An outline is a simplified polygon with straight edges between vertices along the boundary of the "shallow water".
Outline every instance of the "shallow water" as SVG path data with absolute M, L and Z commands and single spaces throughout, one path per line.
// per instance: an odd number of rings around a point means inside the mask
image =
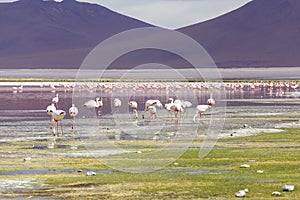
M 45 110 L 55 95 L 59 94 L 59 102 L 57 107 L 66 111 L 71 107 L 72 101 L 80 109 L 76 121 L 76 135 L 85 142 L 85 146 L 93 146 L 93 140 L 102 140 L 101 134 L 105 134 L 105 141 L 132 140 L 153 140 L 159 142 L 153 148 L 164 147 L 163 141 L 182 140 L 186 146 L 195 136 L 187 133 L 202 135 L 210 129 L 218 130 L 219 134 L 215 137 L 227 137 L 231 135 L 240 136 L 253 134 L 262 129 L 284 127 L 292 123 L 295 127 L 299 117 L 299 107 L 300 103 L 298 95 L 300 88 L 285 87 L 268 87 L 261 83 L 256 85 L 252 84 L 245 84 L 241 87 L 231 87 L 235 84 L 218 84 L 212 85 L 201 83 L 102 83 L 78 83 L 74 88 L 74 83 L 23 83 L 23 88 L 12 88 L 20 85 L 13 83 L 8 83 L 0 85 L 0 143 L 9 145 L 11 141 L 31 141 L 31 145 L 40 145 L 42 149 L 47 149 L 47 143 L 39 144 L 39 140 L 51 143 L 50 119 Z M 149 112 L 145 114 L 145 119 L 141 118 L 146 99 L 159 99 L 164 105 L 170 97 L 177 99 L 189 100 L 193 105 L 178 121 L 181 126 L 177 126 L 175 118 L 163 109 L 158 109 L 156 120 L 150 120 Z M 216 101 L 216 106 L 203 116 L 203 125 L 199 124 L 199 119 L 193 123 L 196 105 L 205 104 L 211 94 Z M 102 96 L 104 105 L 101 109 L 101 118 L 97 119 L 94 111 L 82 107 L 85 101 L 92 99 L 96 96 Z M 72 120 L 67 113 L 63 121 L 65 137 L 73 137 L 72 128 Z M 135 100 L 138 104 L 139 119 L 135 120 L 132 112 L 127 105 L 128 100 Z M 112 106 L 112 100 L 115 96 L 122 101 L 122 106 L 117 109 Z M 63 147 L 56 144 L 57 149 L 71 149 L 68 145 Z M 132 145 L 124 149 L 132 152 Z M 245 129 L 240 132 L 240 128 L 252 128 L 248 131 Z M 29 148 L 27 143 L 22 146 Z M 61 131 L 60 127 L 56 130 Z
M 300 102 L 298 97 L 292 94 L 299 94 L 300 88 L 282 87 L 278 88 L 274 87 L 256 86 L 245 84 L 244 88 L 233 89 L 230 87 L 221 86 L 223 87 L 208 88 L 205 84 L 202 89 L 197 88 L 193 90 L 190 83 L 153 83 L 152 86 L 147 85 L 143 88 L 139 88 L 131 83 L 121 85 L 115 84 L 113 88 L 109 88 L 106 83 L 98 84 L 94 87 L 93 83 L 77 86 L 73 89 L 74 83 L 25 83 L 23 89 L 14 89 L 16 83 L 8 83 L 0 85 L 0 139 L 6 140 L 10 138 L 42 137 L 49 136 L 49 117 L 45 110 L 47 106 L 51 104 L 51 99 L 57 94 L 59 94 L 59 102 L 57 107 L 66 111 L 71 107 L 72 102 L 77 104 L 79 110 L 78 121 L 91 117 L 95 117 L 95 113 L 91 110 L 86 109 L 81 106 L 86 100 L 92 99 L 96 96 L 102 96 L 104 105 L 101 110 L 102 119 L 110 119 L 103 122 L 108 133 L 110 129 L 119 128 L 132 130 L 135 126 L 141 131 L 152 127 L 153 131 L 158 128 L 174 122 L 174 118 L 170 117 L 166 111 L 162 110 L 158 110 L 157 119 L 153 121 L 149 120 L 149 114 L 146 114 L 146 120 L 140 120 L 136 121 L 132 120 L 133 115 L 127 104 L 128 100 L 135 100 L 138 104 L 138 113 L 141 114 L 144 108 L 145 101 L 148 99 L 159 99 L 164 105 L 169 97 L 188 100 L 193 104 L 184 117 L 186 125 L 190 126 L 194 124 L 192 118 L 195 112 L 195 106 L 199 104 L 205 104 L 211 93 L 216 101 L 216 105 L 214 109 L 205 116 L 207 123 L 214 118 L 224 118 L 226 123 L 222 129 L 229 130 L 240 128 L 243 124 L 248 124 L 253 127 L 264 128 L 273 128 L 279 124 L 295 122 L 295 119 L 298 115 Z M 72 123 L 72 119 L 67 115 L 63 121 L 65 125 L 65 133 L 70 135 Z M 119 109 L 115 109 L 112 105 L 112 99 L 116 97 L 122 100 L 122 105 Z M 50 88 L 51 84 L 55 89 Z M 237 120 L 239 123 L 232 123 Z M 169 87 L 163 87 L 164 84 Z

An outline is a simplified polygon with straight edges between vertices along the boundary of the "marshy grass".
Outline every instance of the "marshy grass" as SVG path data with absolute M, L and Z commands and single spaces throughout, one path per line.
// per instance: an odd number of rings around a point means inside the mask
M 281 191 L 282 184 L 295 184 L 295 192 L 282 192 L 280 199 L 300 199 L 300 129 L 287 129 L 280 133 L 266 133 L 240 138 L 219 139 L 215 147 L 208 156 L 202 159 L 198 157 L 201 140 L 194 141 L 192 148 L 188 149 L 180 158 L 175 161 L 176 165 L 172 164 L 164 169 L 150 173 L 128 173 L 116 171 L 101 164 L 97 159 L 90 157 L 55 157 L 55 154 L 51 156 L 51 152 L 59 150 L 29 150 L 33 153 L 38 151 L 30 162 L 19 161 L 29 169 L 37 169 L 41 168 L 57 170 L 57 173 L 37 174 L 1 175 L 1 181 L 10 180 L 20 180 L 30 178 L 44 183 L 43 187 L 30 190 L 18 191 L 17 196 L 26 197 L 31 196 L 66 199 L 205 199 L 209 198 L 216 199 L 233 199 L 236 191 L 248 188 L 247 199 L 275 199 L 271 194 L 274 191 Z M 11 169 L 4 166 L 13 158 L 8 157 L 0 160 L 3 172 Z M 107 172 L 99 173 L 94 176 L 86 176 L 86 170 L 108 170 Z M 12 155 L 22 144 L 12 142 L 9 147 Z M 78 172 L 61 173 L 58 169 L 78 169 Z M 15 192 L 5 191 L 3 195 L 17 197 Z M 137 142 L 137 145 L 150 145 L 152 142 Z M 249 164 L 250 168 L 241 169 L 240 164 Z M 263 169 L 262 174 L 256 172 Z M 43 159 L 46 164 L 41 166 Z M 4 147 L 0 150 L 4 152 Z

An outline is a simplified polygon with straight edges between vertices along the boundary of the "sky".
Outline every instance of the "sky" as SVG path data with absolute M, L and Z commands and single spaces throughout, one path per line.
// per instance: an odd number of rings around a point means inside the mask
M 80 1 L 94 3 L 104 6 L 110 9 L 125 15 L 141 20 L 154 25 L 170 29 L 174 29 L 190 25 L 211 19 L 236 9 L 251 1 L 252 0 L 77 0 Z M 8 2 L 14 0 L 0 0 L 0 2 Z

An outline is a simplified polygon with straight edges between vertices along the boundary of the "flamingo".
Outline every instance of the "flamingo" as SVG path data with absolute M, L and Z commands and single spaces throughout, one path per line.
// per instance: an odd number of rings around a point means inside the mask
M 72 106 L 69 110 L 69 114 L 73 119 L 72 128 L 72 132 L 75 133 L 75 118 L 78 114 L 78 108 L 74 106 L 76 105 L 72 104 Z
M 151 116 L 149 117 L 152 118 L 152 116 L 150 110 L 149 110 L 150 106 L 156 107 L 155 108 L 155 117 L 156 115 L 156 108 L 161 108 L 163 107 L 162 103 L 158 100 L 154 100 L 150 99 L 151 100 L 147 100 L 145 103 L 145 109 L 142 115 L 143 120 L 144 118 L 144 116 L 145 112 L 149 111 L 150 113 Z M 151 108 L 152 110 L 153 112 L 153 108 Z
M 54 84 L 50 84 L 51 93 L 52 91 L 54 93 L 56 89 L 55 85 Z
M 212 94 L 211 94 L 209 99 L 207 101 L 207 105 L 214 106 L 215 105 L 215 101 L 212 97 Z
M 188 107 L 189 109 L 192 105 L 193 104 L 189 101 L 183 101 L 182 104 L 183 109 L 185 109 L 186 113 L 186 117 L 188 114 Z
M 177 125 L 178 123 L 178 112 L 182 112 L 180 113 L 184 112 L 184 110 L 182 106 L 181 101 L 174 100 L 176 101 L 174 102 L 173 98 L 169 98 L 168 101 L 170 103 L 166 103 L 165 106 L 164 106 L 167 111 L 172 112 L 173 110 L 176 119 L 175 122 Z
M 155 106 L 157 108 L 162 108 L 163 106 L 159 100 L 155 100 L 149 99 L 151 100 L 147 100 L 145 103 L 145 111 L 147 111 L 148 107 L 151 106 Z
M 183 109 L 181 104 L 177 103 L 173 103 L 172 105 L 171 103 L 170 110 L 174 111 L 175 116 L 176 120 L 175 119 L 175 124 L 178 125 L 178 112 L 182 113 L 183 111 L 184 113 L 184 109 Z
M 130 101 L 128 104 L 130 108 L 131 108 L 135 115 L 136 120 L 138 118 L 138 114 L 137 109 L 138 105 L 136 101 Z
M 52 104 L 53 102 L 56 106 L 57 108 L 58 106 L 59 99 L 59 95 L 58 92 L 54 98 L 52 98 Z
M 166 103 L 164 106 L 164 107 L 168 112 L 172 117 L 172 112 L 171 114 L 172 110 L 171 109 L 172 103 Z
M 47 106 L 46 111 L 47 113 L 50 117 L 50 130 L 52 130 L 52 119 L 53 121 L 52 116 L 53 113 L 56 109 L 55 105 L 52 103 L 51 105 Z
M 209 105 L 198 105 L 196 108 L 196 113 L 193 118 L 194 123 L 196 120 L 196 118 L 199 114 L 200 123 L 204 123 L 203 122 L 201 119 L 203 118 L 201 118 L 204 113 L 210 108 L 212 107 Z
M 101 97 L 97 97 L 96 100 L 90 100 L 86 102 L 85 102 L 83 106 L 90 109 L 98 109 L 102 107 L 103 106 L 103 102 Z M 99 109 L 97 113 L 99 117 L 101 114 L 100 110 Z
M 62 119 L 65 117 L 66 113 L 66 112 L 62 110 L 55 110 L 54 112 L 53 110 L 52 116 L 54 121 L 56 122 L 57 134 L 58 136 L 58 122 L 61 121 L 61 127 L 62 137 L 64 134 L 63 135 L 63 130 Z M 56 135 L 55 130 L 54 128 L 53 134 Z
M 211 94 L 209 99 L 207 101 L 207 105 L 198 105 L 196 108 L 196 113 L 193 118 L 194 123 L 196 120 L 197 115 L 199 115 L 200 123 L 204 124 L 203 123 L 203 121 L 201 119 L 202 115 L 209 109 L 213 106 L 215 105 L 215 101 L 212 97 L 212 94 Z
M 21 92 L 19 93 L 23 92 L 23 85 L 21 84 L 17 87 L 12 87 L 14 93 Z
M 117 110 L 118 112 L 120 107 L 121 107 L 122 103 L 120 99 L 116 98 L 114 98 L 113 102 L 114 106 Z
M 150 113 L 150 119 L 151 121 L 155 119 L 156 117 L 156 112 L 157 110 L 155 106 L 150 106 L 149 105 L 148 110 Z

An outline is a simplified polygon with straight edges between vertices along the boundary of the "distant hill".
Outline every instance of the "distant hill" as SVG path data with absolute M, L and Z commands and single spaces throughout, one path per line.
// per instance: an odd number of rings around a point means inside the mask
M 300 0 L 253 0 L 253 1 L 236 10 L 212 20 L 179 29 L 179 31 L 185 33 L 201 43 L 214 59 L 218 66 L 223 67 L 248 67 L 283 66 L 300 66 Z
M 0 68 L 16 69 L 21 68 L 47 68 L 77 69 L 87 55 L 98 43 L 111 36 L 123 31 L 135 28 L 153 26 L 143 22 L 117 13 L 96 4 L 82 3 L 72 0 L 65 0 L 60 3 L 50 0 L 21 0 L 13 3 L 0 3 Z M 300 0 L 255 0 L 238 9 L 217 18 L 201 23 L 182 28 L 177 30 L 190 36 L 200 43 L 213 58 L 219 67 L 241 67 L 300 66 Z M 149 49 L 126 54 L 112 64 L 117 68 L 128 69 L 134 66 L 146 63 L 160 63 L 177 68 L 187 68 L 191 67 L 186 61 L 177 57 L 171 53 Z
M 151 26 L 151 25 L 132 18 L 127 17 L 95 4 L 83 3 L 72 0 L 65 0 L 60 3 L 51 0 L 47 1 L 43 0 L 19 0 L 21 1 L 10 3 L 0 3 L 0 68 L 74 68 L 78 68 L 88 52 L 100 42 L 109 37 L 120 32 L 134 28 Z

